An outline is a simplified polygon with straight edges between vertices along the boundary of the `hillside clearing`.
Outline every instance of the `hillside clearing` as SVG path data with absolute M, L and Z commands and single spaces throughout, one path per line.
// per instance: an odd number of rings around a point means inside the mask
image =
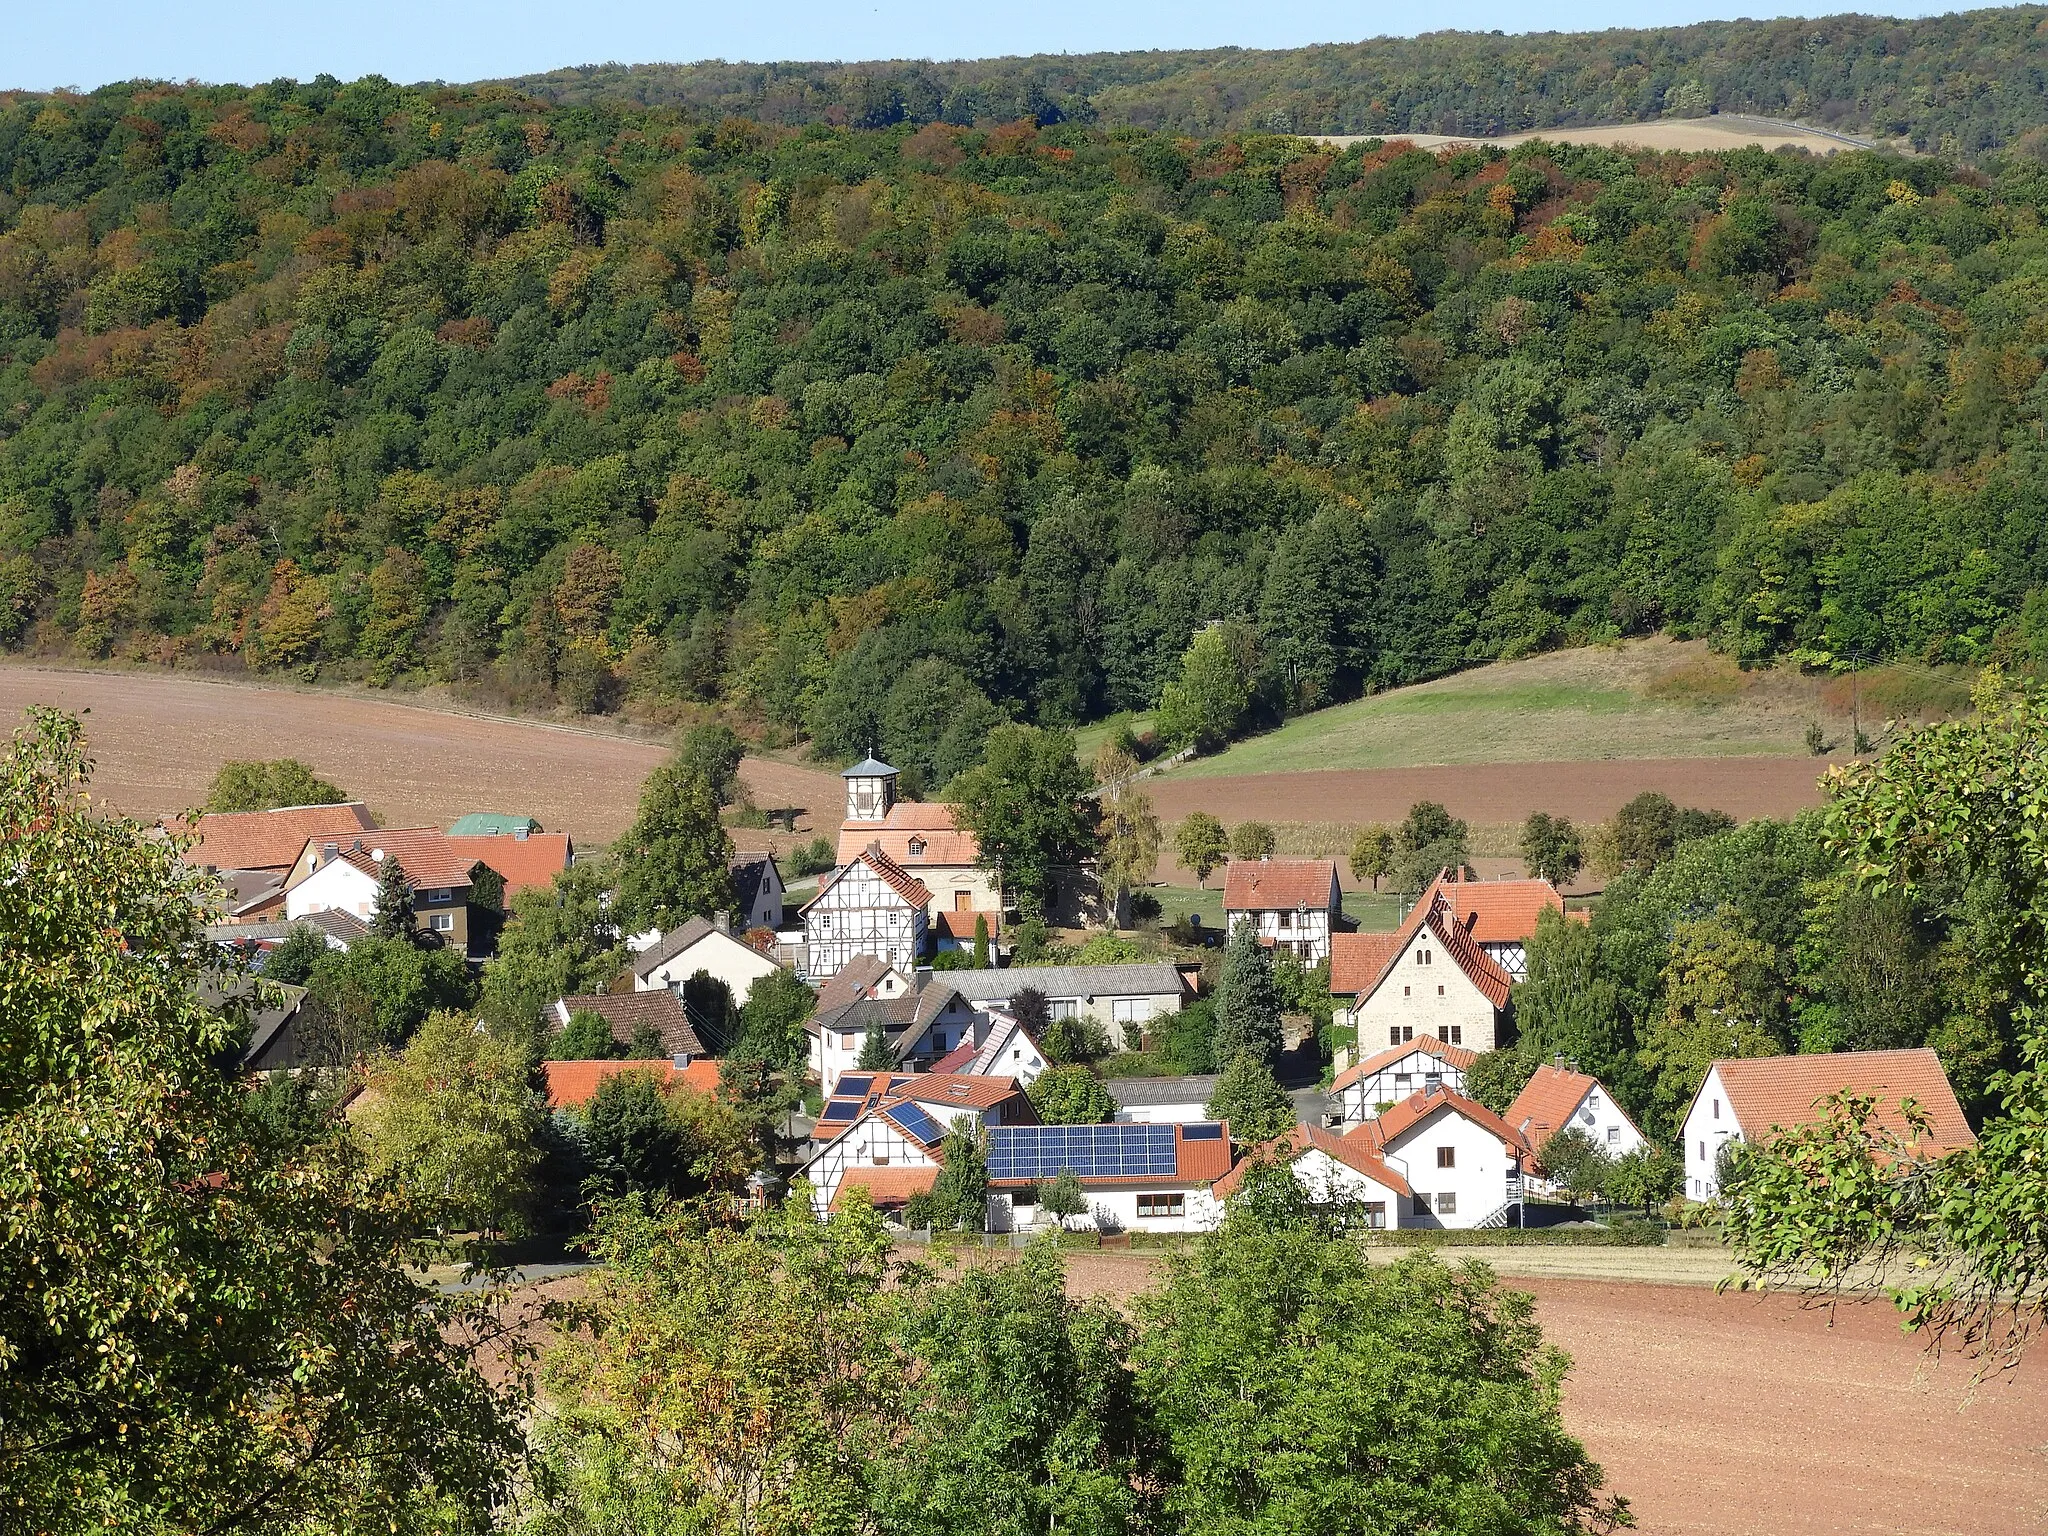
M 1622 759 L 1806 756 L 1805 731 L 1817 721 L 1835 754 L 1847 749 L 1851 679 L 1810 675 L 1785 666 L 1745 672 L 1701 642 L 1650 638 L 1617 645 L 1566 650 L 1478 668 L 1306 714 L 1216 754 L 1181 765 L 1162 777 L 1177 779 L 1433 765 Z M 1967 684 L 1958 673 L 1895 665 L 1866 673 L 1853 684 L 1865 731 L 1875 736 L 1887 708 L 1920 718 L 1939 717 L 1967 703 Z
M 1776 119 L 1729 115 L 1569 128 L 1550 128 L 1485 138 L 1431 134 L 1384 134 L 1385 140 L 1406 139 L 1424 150 L 1456 145 L 1508 148 L 1535 139 L 1556 143 L 1597 145 L 1663 151 L 1731 150 L 1751 146 L 1772 150 L 1791 146 L 1824 155 L 1873 146 L 1872 142 Z M 1341 147 L 1364 141 L 1365 135 L 1324 136 L 1319 141 Z

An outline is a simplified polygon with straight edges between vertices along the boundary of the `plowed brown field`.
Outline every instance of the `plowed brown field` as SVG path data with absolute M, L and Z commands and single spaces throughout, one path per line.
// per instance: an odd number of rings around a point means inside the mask
M 49 704 L 84 714 L 96 770 L 93 793 L 121 811 L 147 820 L 198 805 L 215 771 L 225 759 L 294 756 L 369 804 L 386 826 L 445 824 L 469 810 L 498 810 L 534 815 L 547 827 L 589 842 L 609 841 L 630 823 L 644 777 L 667 755 L 665 745 L 596 729 L 461 713 L 331 692 L 259 687 L 176 675 L 62 670 L 0 665 L 0 715 L 12 723 L 29 704 Z M 836 827 L 840 785 L 831 774 L 774 761 L 748 759 L 741 772 L 760 806 L 814 808 Z M 767 833 L 738 831 L 734 837 L 744 848 L 770 845 Z
M 1608 1489 L 1629 1498 L 1643 1536 L 2013 1536 L 2048 1531 L 2048 1359 L 2034 1359 L 2011 1377 L 1970 1390 L 1970 1367 L 1954 1360 L 1933 1364 L 1884 1303 L 1846 1305 L 1832 1319 L 1786 1296 L 1717 1295 L 1709 1286 L 1516 1277 L 1504 1282 L 1534 1294 L 1545 1335 L 1574 1358 L 1564 1402 L 1566 1422 L 1605 1470 Z M 1069 1288 L 1122 1300 L 1153 1284 L 1156 1261 L 1146 1254 L 1070 1253 Z M 1668 1256 L 1665 1250 L 1631 1250 L 1649 1262 Z

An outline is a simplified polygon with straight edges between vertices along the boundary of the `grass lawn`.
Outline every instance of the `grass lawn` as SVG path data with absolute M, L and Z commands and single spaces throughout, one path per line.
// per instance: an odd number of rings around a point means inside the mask
M 1151 715 L 1126 711 L 1078 728 L 1075 733 L 1077 758 L 1085 765 L 1092 765 L 1096 753 L 1104 743 L 1125 726 L 1129 726 L 1134 734 L 1141 735 L 1151 726 Z
M 1306 714 L 1264 734 L 1172 770 L 1173 778 L 1438 764 L 1615 758 L 1798 754 L 1808 721 L 1828 713 L 1818 682 L 1784 670 L 1745 674 L 1698 642 L 1643 641 L 1623 646 L 1578 649 L 1492 665 Z

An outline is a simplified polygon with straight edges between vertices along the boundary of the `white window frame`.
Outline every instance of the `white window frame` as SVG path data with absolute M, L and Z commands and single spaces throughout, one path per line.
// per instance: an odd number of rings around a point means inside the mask
M 430 916 L 432 930 L 437 933 L 452 933 L 454 929 L 454 913 L 435 913 Z

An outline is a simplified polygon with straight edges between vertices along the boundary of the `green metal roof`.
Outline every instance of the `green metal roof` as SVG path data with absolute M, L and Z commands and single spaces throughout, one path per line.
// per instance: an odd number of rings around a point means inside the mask
M 493 812 L 476 812 L 464 815 L 456 820 L 448 831 L 451 836 L 511 835 L 519 832 L 537 833 L 543 830 L 541 824 L 532 816 Z

